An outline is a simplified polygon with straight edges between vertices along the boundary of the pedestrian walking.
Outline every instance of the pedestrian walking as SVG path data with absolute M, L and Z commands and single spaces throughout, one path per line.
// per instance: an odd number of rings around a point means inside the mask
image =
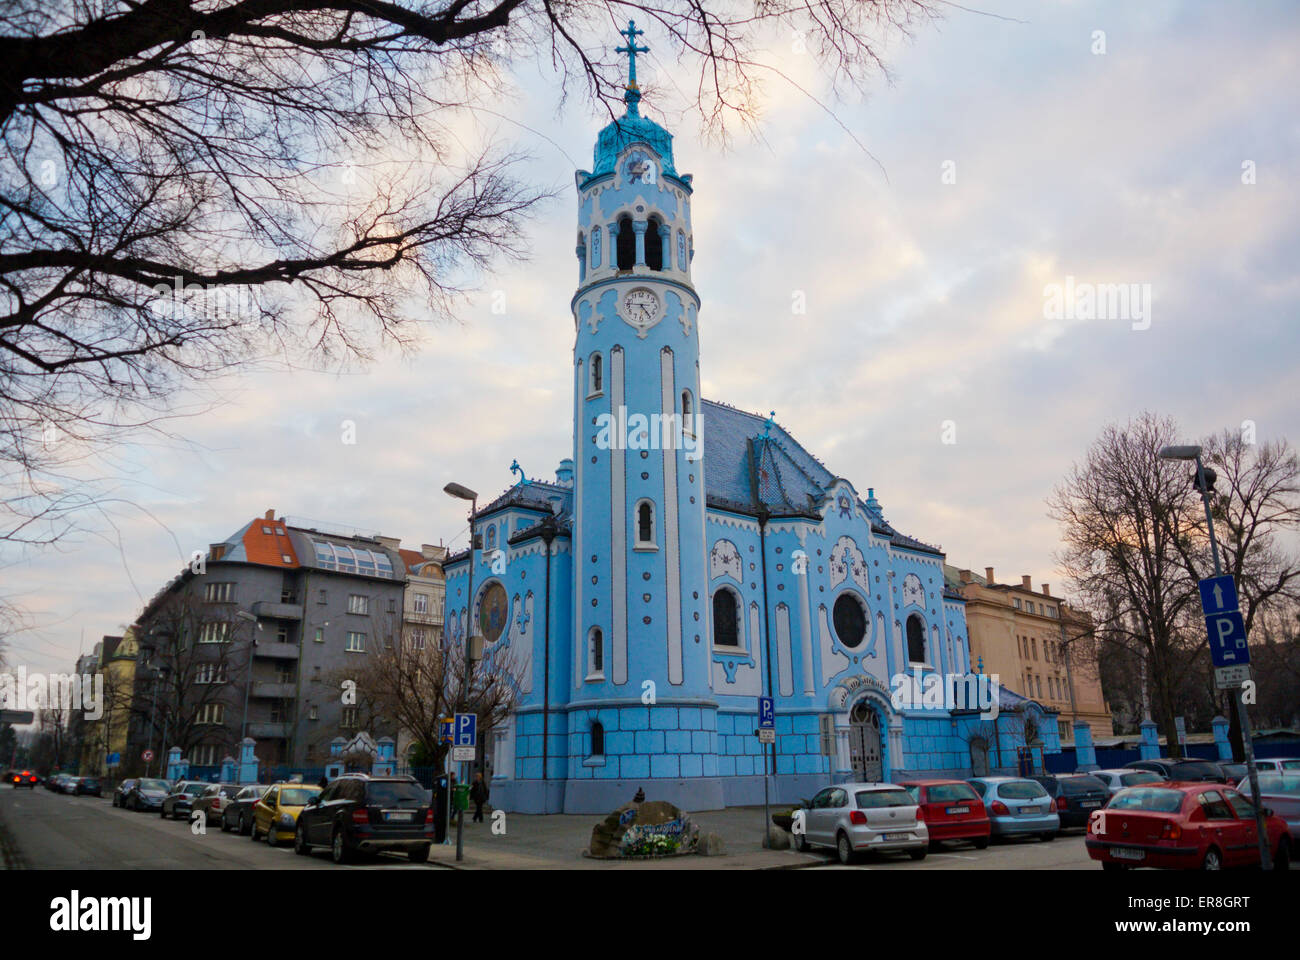
M 470 799 L 475 805 L 475 811 L 472 822 L 484 822 L 483 807 L 489 797 L 489 789 L 483 778 L 482 771 L 476 772 L 470 790 Z

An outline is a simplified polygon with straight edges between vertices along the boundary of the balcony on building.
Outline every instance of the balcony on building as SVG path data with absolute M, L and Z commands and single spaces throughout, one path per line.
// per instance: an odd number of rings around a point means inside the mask
M 287 738 L 289 734 L 289 724 L 280 722 L 254 721 L 247 724 L 248 735 L 254 739 Z
M 294 643 L 269 642 L 271 643 L 258 643 L 254 648 L 254 655 L 258 657 L 281 659 L 299 659 L 300 653 L 298 645 Z
M 260 681 L 254 681 L 250 695 L 256 698 L 289 699 L 296 696 L 296 685 L 292 682 Z
M 303 617 L 303 608 L 302 604 L 264 601 L 257 601 L 252 604 L 252 614 L 259 618 L 291 620 L 296 620 L 300 621 Z

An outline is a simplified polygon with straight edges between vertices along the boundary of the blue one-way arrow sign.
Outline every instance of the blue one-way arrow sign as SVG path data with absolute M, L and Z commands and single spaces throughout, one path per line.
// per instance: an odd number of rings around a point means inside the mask
M 1239 666 L 1249 663 L 1249 652 L 1243 618 L 1238 610 L 1206 617 L 1209 636 L 1209 643 L 1213 662 L 1216 667 Z
M 1231 574 L 1207 578 L 1198 582 L 1203 610 L 1206 617 L 1239 609 L 1237 593 L 1234 580 Z

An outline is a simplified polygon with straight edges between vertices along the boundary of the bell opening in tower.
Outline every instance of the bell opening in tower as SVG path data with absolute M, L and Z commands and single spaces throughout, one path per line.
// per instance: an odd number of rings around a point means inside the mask
M 645 242 L 645 257 L 647 266 L 653 271 L 663 271 L 663 243 L 660 224 L 657 219 L 652 217 L 647 228 Z
M 617 249 L 617 269 L 621 271 L 632 271 L 635 262 L 636 244 L 630 215 L 623 215 L 618 222 Z

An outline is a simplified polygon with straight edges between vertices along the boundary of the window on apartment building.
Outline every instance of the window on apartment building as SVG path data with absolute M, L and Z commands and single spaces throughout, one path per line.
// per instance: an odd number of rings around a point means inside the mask
M 209 583 L 205 585 L 205 600 L 208 602 L 232 602 L 234 598 L 234 583 L 228 582 L 221 582 L 219 583 Z
M 324 643 L 324 632 L 323 628 L 317 627 L 314 632 L 314 638 L 315 642 L 320 643 Z
M 277 627 L 276 634 L 276 638 L 275 642 L 280 643 L 290 643 L 290 626 L 286 623 L 282 623 Z
M 224 705 L 219 703 L 210 703 L 201 705 L 197 713 L 196 720 L 199 724 L 221 724 L 224 719 Z
M 1035 677 L 1037 693 L 1037 697 L 1041 699 L 1043 695 L 1042 691 L 1041 676 L 1037 676 L 1039 677 Z
M 209 622 L 202 625 L 199 638 L 199 643 L 224 643 L 229 641 L 229 622 Z
M 355 729 L 358 725 L 358 719 L 359 709 L 354 706 L 349 707 L 344 707 L 341 712 L 340 726 L 346 729 Z
M 395 598 L 389 598 L 388 605 L 388 612 L 391 614 L 396 612 L 396 602 Z
M 418 628 L 411 631 L 410 638 L 410 645 L 413 650 L 421 650 L 425 649 L 426 641 L 426 631 Z
M 1018 610 L 1022 608 L 1022 604 L 1020 598 L 1013 598 L 1013 602 L 1014 608 Z
M 277 700 L 272 702 L 270 715 L 272 723 L 287 723 L 291 721 L 292 715 L 292 711 L 291 704 L 287 701 L 281 700 Z
M 364 615 L 368 614 L 368 596 L 353 594 L 349 595 L 348 606 L 348 612 L 352 614 L 357 614 Z
M 1067 722 L 1062 720 L 1063 721 L 1058 721 L 1058 730 L 1060 738 L 1069 741 L 1069 727 Z
M 1045 661 L 1050 663 L 1052 660 L 1051 646 L 1050 641 L 1045 640 L 1043 651 Z
M 417 614 L 427 614 L 429 610 L 429 595 L 421 593 L 415 593 L 413 596 L 413 612 Z
M 1031 652 L 1033 660 L 1038 660 L 1038 653 L 1036 641 L 1036 638 L 1030 638 Z
M 203 663 L 196 666 L 195 683 L 201 684 L 222 683 L 227 682 L 227 672 L 225 663 Z
M 318 707 L 314 705 L 309 708 L 309 720 L 319 720 L 318 711 Z
M 326 604 L 328 600 L 328 592 L 324 589 L 320 589 L 318 592 L 318 604 Z
M 350 631 L 347 635 L 346 650 L 350 652 L 364 652 L 366 635 L 361 632 Z

